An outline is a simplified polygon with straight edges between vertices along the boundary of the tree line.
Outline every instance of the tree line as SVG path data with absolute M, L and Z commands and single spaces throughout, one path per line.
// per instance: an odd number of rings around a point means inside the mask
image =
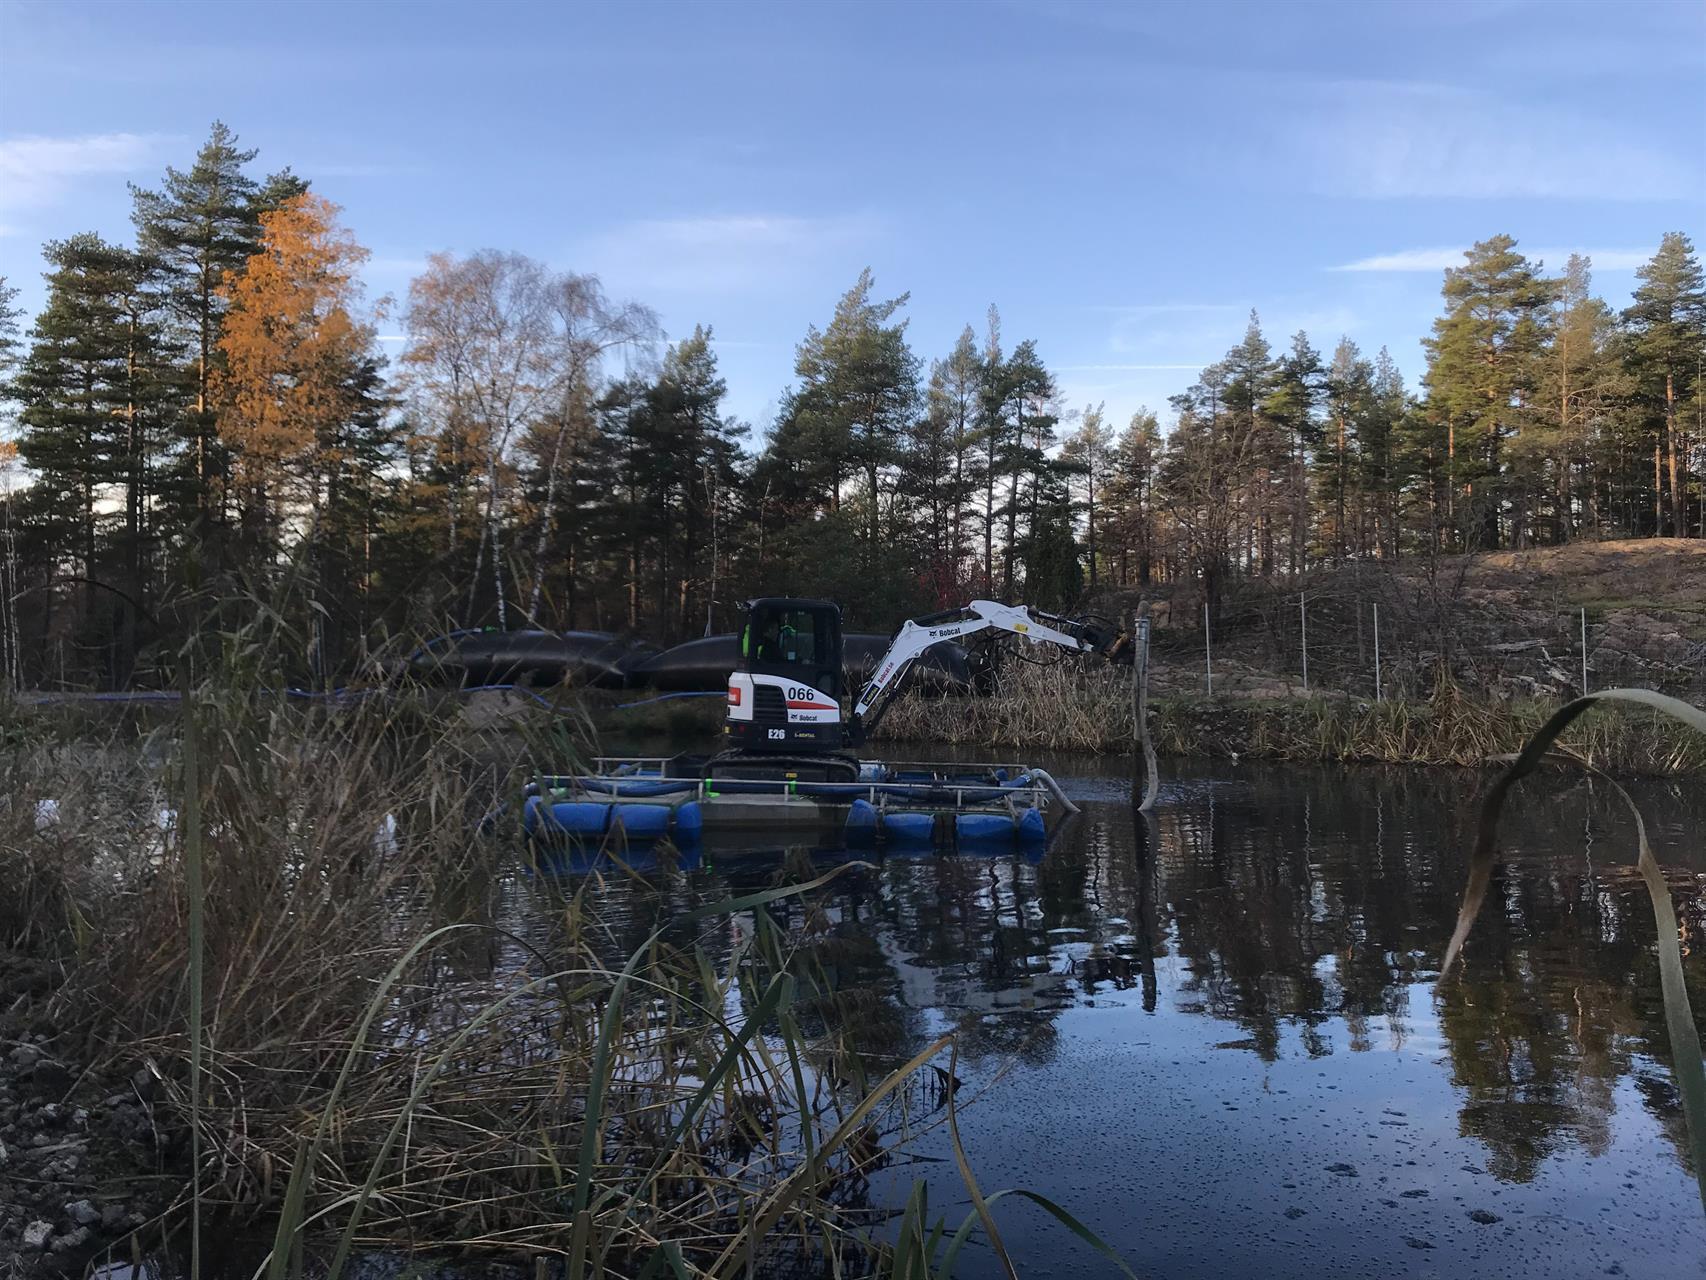
M 1184 583 L 1214 608 L 1241 581 L 1289 579 L 1323 566 L 1607 537 L 1706 536 L 1706 282 L 1687 236 L 1664 235 L 1622 312 L 1593 294 L 1590 261 L 1576 255 L 1554 276 L 1502 234 L 1475 245 L 1445 277 L 1419 386 L 1408 387 L 1388 351 L 1368 357 L 1346 336 L 1326 355 L 1301 331 L 1276 351 L 1253 312 L 1244 338 L 1171 401 L 1170 429 L 1149 409 L 1115 425 L 1101 405 L 1068 406 L 1036 340 L 1006 341 L 996 308 L 933 360 L 911 348 L 903 295 L 883 297 L 868 269 L 796 347 L 795 378 L 761 435 L 729 414 L 709 325 L 671 344 L 646 306 L 610 299 L 597 279 L 498 251 L 432 256 L 401 299 L 366 300 L 359 280 L 366 255 L 333 206 L 290 170 L 260 177 L 232 131 L 217 123 L 188 168 L 133 190 L 133 243 L 82 233 L 45 245 L 47 301 L 28 328 L 0 280 L 0 377 L 9 424 L 0 530 L 0 673 L 11 687 L 148 685 L 166 679 L 187 635 L 265 604 L 302 637 L 293 675 L 330 682 L 421 638 L 457 627 L 629 630 L 667 641 L 732 627 L 734 603 L 751 594 L 818 594 L 842 601 L 851 624 L 885 628 L 907 615 L 987 595 L 1071 610 L 1121 589 Z M 407 339 L 394 361 L 382 356 L 375 321 L 397 320 Z

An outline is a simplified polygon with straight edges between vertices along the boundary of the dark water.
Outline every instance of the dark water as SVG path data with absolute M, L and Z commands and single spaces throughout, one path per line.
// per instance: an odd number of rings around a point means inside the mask
M 1682 1154 L 1686 1139 L 1668 1068 L 1649 903 L 1631 867 L 1630 831 L 1602 795 L 1561 781 L 1532 783 L 1506 817 L 1513 862 L 1495 883 L 1458 977 L 1435 981 L 1463 882 L 1467 819 L 1484 774 L 1173 764 L 1158 814 L 1137 819 L 1107 762 L 1047 761 L 1085 808 L 1039 862 L 1017 857 L 891 857 L 826 889 L 812 922 L 817 953 L 861 1012 L 852 1032 L 877 1065 L 899 1060 L 948 1030 L 959 1030 L 960 1130 L 984 1191 L 1021 1185 L 1066 1205 L 1147 1276 L 1706 1276 L 1706 1222 Z M 1686 960 L 1697 1011 L 1706 1010 L 1704 787 L 1637 788 L 1695 952 Z M 639 935 L 673 904 L 769 883 L 779 855 L 757 850 L 713 853 L 705 867 L 654 891 L 610 881 L 604 918 Z M 1026 1277 L 1104 1277 L 1112 1268 L 1036 1207 L 1010 1198 L 995 1209 L 1006 1242 Z M 968 1204 L 937 1116 L 920 1115 L 907 1159 L 879 1174 L 872 1197 L 899 1204 L 914 1177 L 929 1181 L 932 1205 L 957 1225 Z M 961 1274 L 997 1274 L 983 1252 Z

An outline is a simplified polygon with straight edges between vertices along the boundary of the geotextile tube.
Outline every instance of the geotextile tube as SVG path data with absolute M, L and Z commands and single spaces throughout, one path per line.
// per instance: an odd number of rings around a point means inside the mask
M 626 669 L 631 687 L 649 687 L 664 691 L 716 691 L 726 687 L 728 676 L 739 664 L 738 637 L 732 633 L 696 639 L 637 661 Z M 938 644 L 923 652 L 913 666 L 913 679 L 920 690 L 941 692 L 969 688 L 971 677 L 968 656 L 964 647 L 951 641 Z M 888 634 L 851 632 L 844 635 L 844 663 L 850 692 L 867 681 L 893 639 Z
M 658 653 L 655 646 L 607 632 L 523 630 L 517 631 L 478 630 L 452 633 L 425 643 L 404 661 L 407 673 L 421 679 L 465 685 L 531 684 L 544 686 L 567 682 L 580 686 L 625 687 L 630 667 Z

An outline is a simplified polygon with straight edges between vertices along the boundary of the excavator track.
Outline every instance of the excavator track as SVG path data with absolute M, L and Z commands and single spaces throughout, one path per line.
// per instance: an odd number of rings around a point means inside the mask
M 736 748 L 720 752 L 705 762 L 702 778 L 709 781 L 721 778 L 774 780 L 792 778 L 800 781 L 821 782 L 857 782 L 860 774 L 860 762 L 856 757 L 840 753 L 804 754 L 788 754 L 745 750 Z

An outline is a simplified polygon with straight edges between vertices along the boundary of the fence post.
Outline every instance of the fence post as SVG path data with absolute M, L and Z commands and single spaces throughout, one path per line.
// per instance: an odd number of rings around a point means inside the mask
M 1373 614 L 1374 669 L 1376 701 L 1382 700 L 1381 663 L 1380 648 L 1380 635 L 1378 609 L 1378 602 L 1372 605 Z
M 1147 692 L 1152 621 L 1150 602 L 1142 600 L 1135 615 L 1132 631 L 1134 646 L 1133 658 L 1135 746 L 1141 746 L 1146 772 L 1144 791 L 1139 811 L 1147 811 L 1153 807 L 1158 794 L 1158 772 L 1155 751 L 1147 728 Z M 1135 757 L 1133 788 L 1136 791 Z
M 1203 607 L 1204 627 L 1205 659 L 1206 691 L 1208 697 L 1212 697 L 1212 660 L 1209 603 L 1205 600 Z
M 1584 697 L 1589 691 L 1588 655 L 1587 640 L 1587 628 L 1585 606 L 1581 610 L 1581 667 L 1582 673 L 1581 692 Z
M 1304 593 L 1300 592 L 1299 599 L 1300 623 L 1300 644 L 1302 656 L 1302 684 L 1303 690 L 1306 696 L 1309 688 L 1308 669 L 1307 638 L 1306 598 Z

